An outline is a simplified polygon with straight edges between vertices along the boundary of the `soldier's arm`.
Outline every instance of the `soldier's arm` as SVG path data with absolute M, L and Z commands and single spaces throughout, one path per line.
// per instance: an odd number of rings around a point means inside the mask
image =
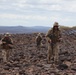
M 1 41 L 2 43 L 6 43 L 5 40 L 5 38 L 2 38 Z
M 11 39 L 12 44 L 13 44 L 13 40 Z
M 51 42 L 51 40 L 49 36 L 51 34 L 51 30 L 49 30 L 46 34 L 46 36 L 45 34 L 47 42 Z
M 13 43 L 13 41 L 10 37 L 11 43 L 12 45 Z
M 2 42 L 6 40 L 4 39 L 3 37 L 1 40 Z

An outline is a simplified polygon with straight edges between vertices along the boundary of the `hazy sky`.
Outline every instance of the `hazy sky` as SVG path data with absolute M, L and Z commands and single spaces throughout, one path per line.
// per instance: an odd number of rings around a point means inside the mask
M 0 0 L 0 26 L 3 26 L 1 25 L 6 26 L 6 25 L 9 26 L 16 26 L 20 25 L 25 26 L 52 26 L 55 21 L 59 22 L 60 25 L 71 26 L 76 26 L 76 0 Z

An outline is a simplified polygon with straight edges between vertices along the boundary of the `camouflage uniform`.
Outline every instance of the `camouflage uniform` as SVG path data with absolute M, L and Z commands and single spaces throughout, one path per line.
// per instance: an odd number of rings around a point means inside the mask
M 38 48 L 40 48 L 41 44 L 42 37 L 40 33 L 39 33 L 36 38 L 37 49 Z
M 12 49 L 12 45 L 13 45 L 11 38 L 10 39 L 9 34 L 6 34 L 4 38 L 2 40 L 2 45 L 1 45 L 3 50 L 2 51 L 3 61 L 6 62 L 7 62 L 10 54 L 10 49 Z
M 57 24 L 59 23 L 55 23 L 53 28 L 48 31 L 46 35 L 46 37 L 48 45 L 48 61 L 49 63 L 51 59 L 54 58 L 54 62 L 58 61 L 58 57 L 59 49 L 59 42 L 61 37 L 61 33 L 59 29 L 58 30 L 54 30 L 54 27 L 59 25 Z

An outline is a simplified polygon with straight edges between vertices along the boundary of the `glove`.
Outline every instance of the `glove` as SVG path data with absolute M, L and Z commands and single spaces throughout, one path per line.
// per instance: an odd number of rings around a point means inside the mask
M 51 43 L 51 40 L 48 40 L 48 43 Z

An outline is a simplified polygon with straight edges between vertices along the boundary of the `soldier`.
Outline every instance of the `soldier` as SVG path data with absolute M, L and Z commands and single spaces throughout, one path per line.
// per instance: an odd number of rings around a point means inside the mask
M 37 38 L 36 36 L 36 40 L 37 48 L 40 48 L 42 39 L 41 33 L 38 33 Z
M 58 22 L 55 22 L 53 28 L 48 31 L 46 35 L 46 37 L 48 44 L 48 63 L 50 63 L 50 60 L 53 59 L 55 64 L 56 63 L 58 62 L 58 58 L 59 48 L 59 43 L 62 38 L 61 37 L 61 30 L 60 32 Z
M 2 37 L 2 46 L 1 44 L 3 51 L 2 49 L 3 60 L 4 62 L 8 62 L 8 60 L 10 53 L 10 49 L 12 49 L 13 43 L 11 38 L 9 37 L 12 36 L 8 33 L 6 33 L 4 37 L 3 39 Z

